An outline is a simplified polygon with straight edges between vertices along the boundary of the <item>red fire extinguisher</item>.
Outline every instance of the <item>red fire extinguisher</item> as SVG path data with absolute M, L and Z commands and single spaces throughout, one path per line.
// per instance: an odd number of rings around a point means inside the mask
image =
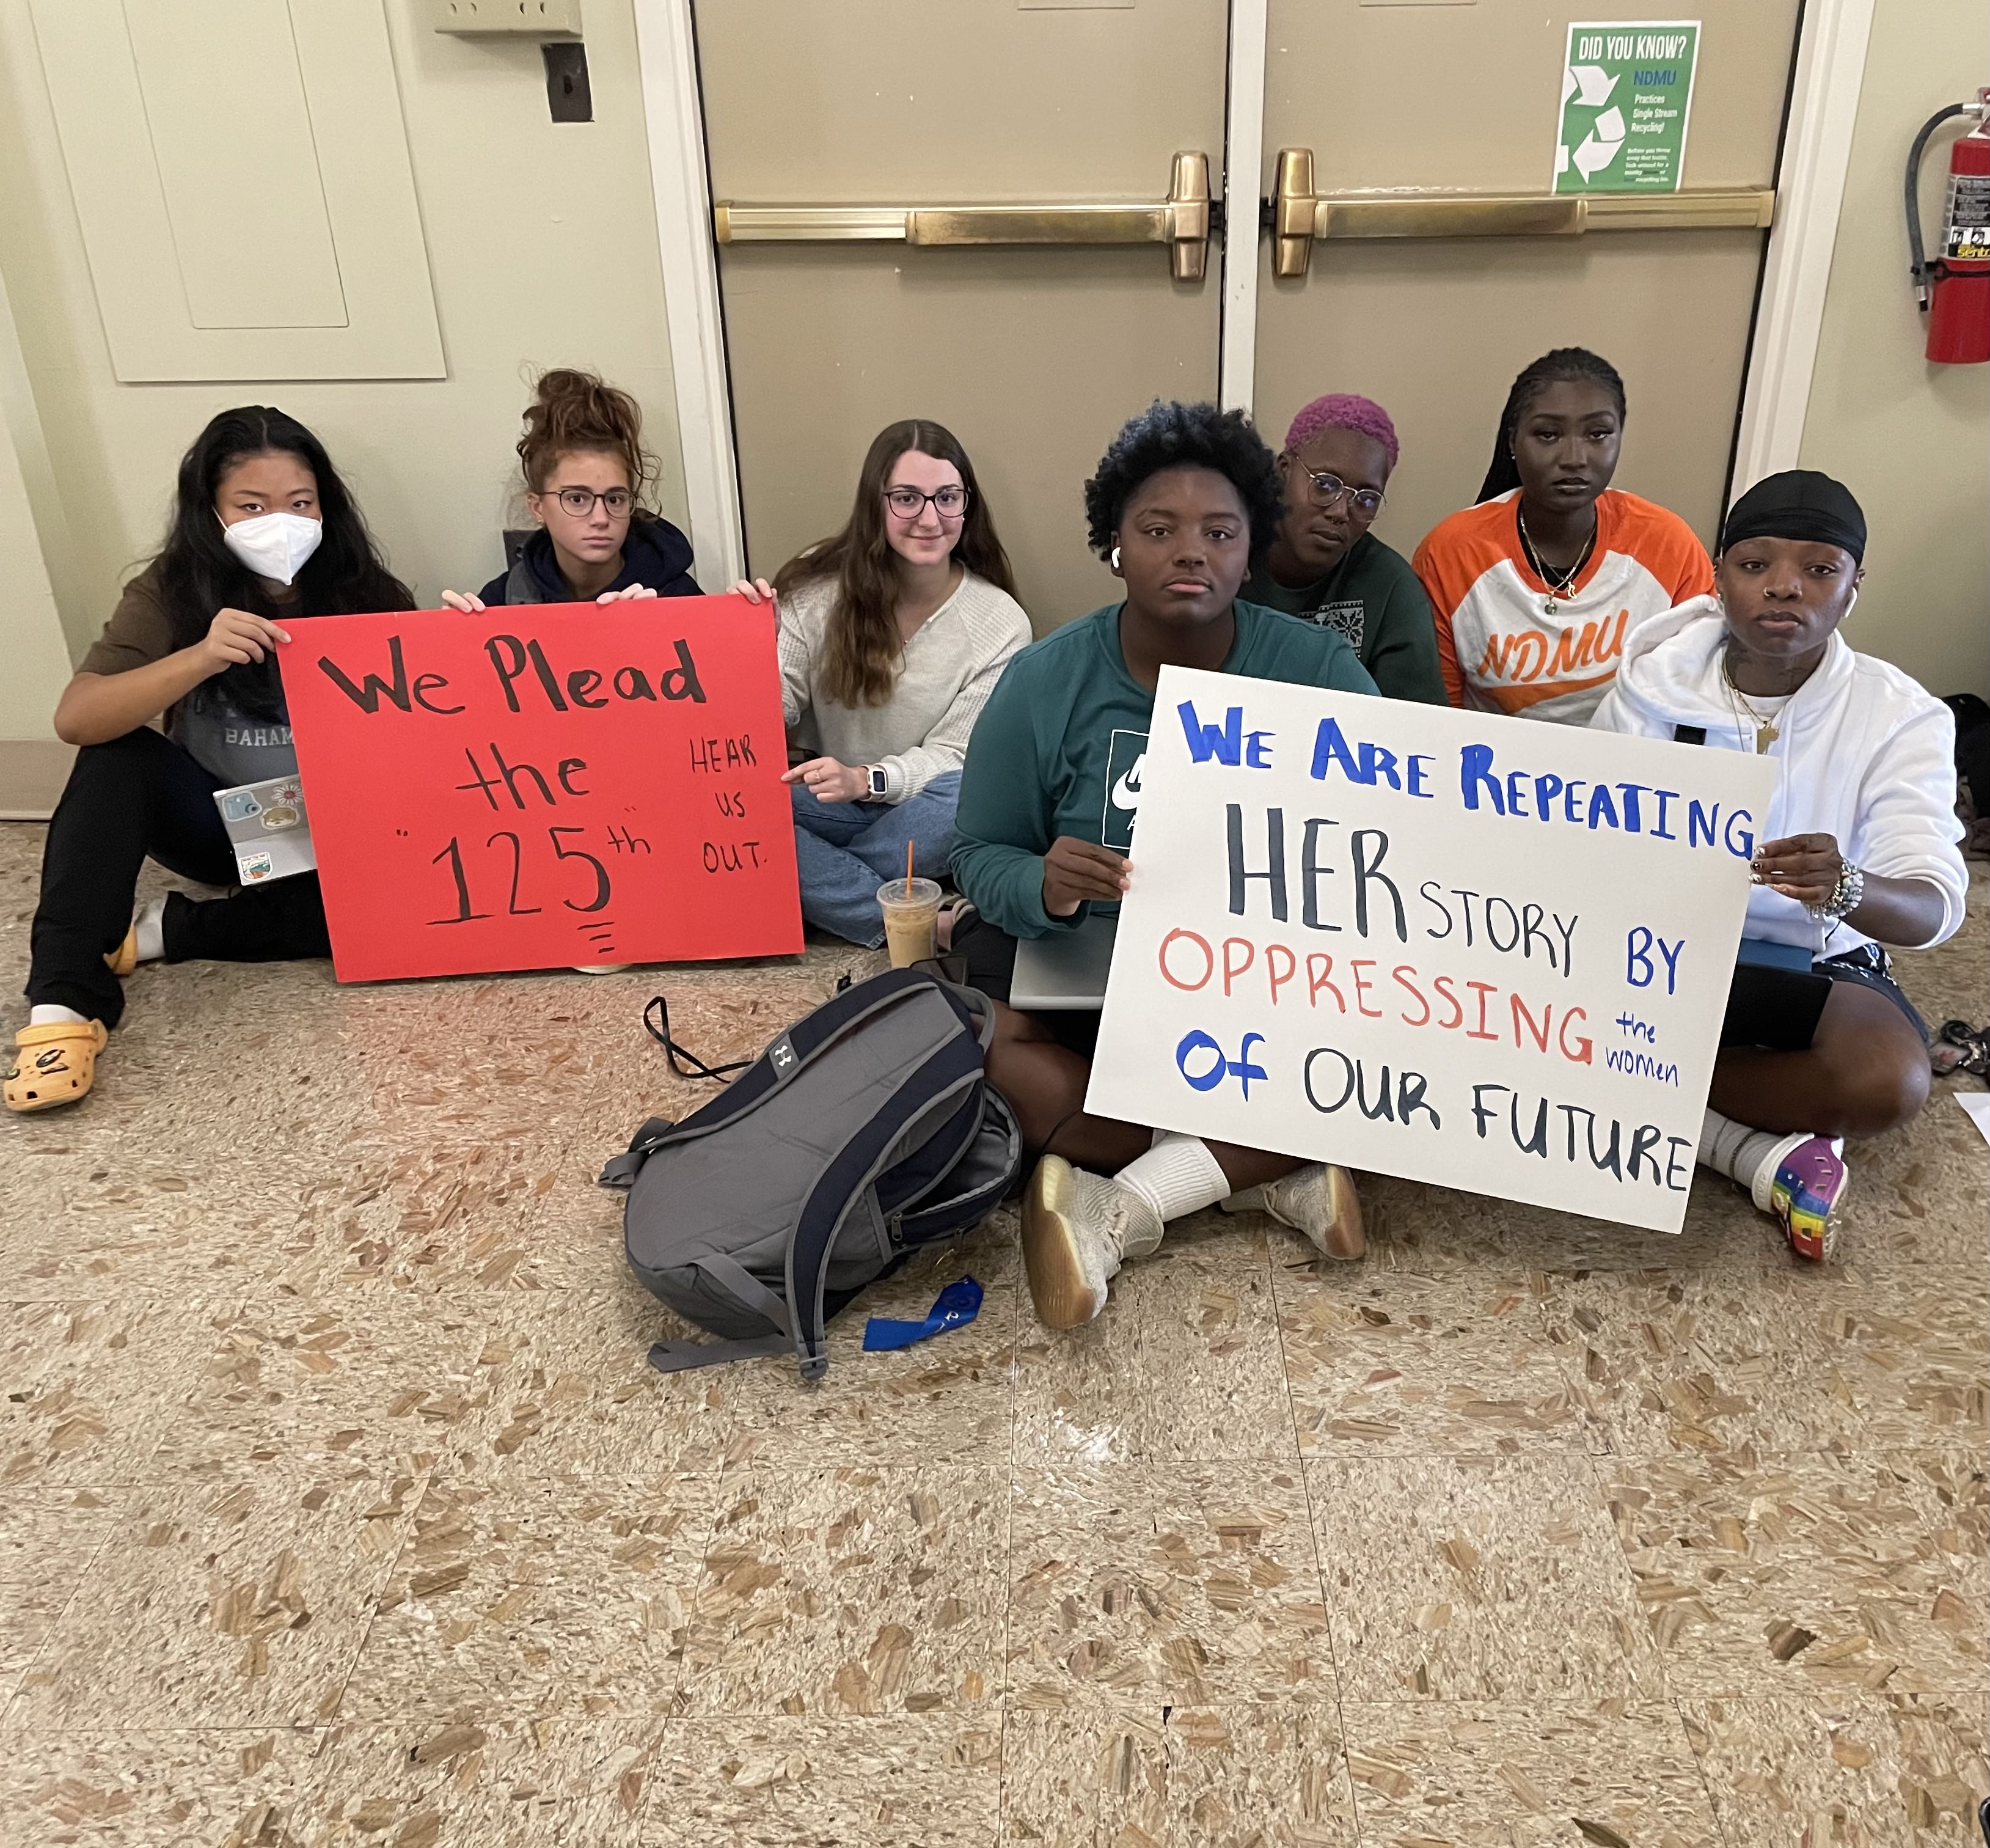
M 1914 280 L 1922 312 L 1927 318 L 1926 357 L 1937 364 L 1970 364 L 1990 362 L 1990 89 L 1985 89 L 1973 104 L 1951 105 L 1928 120 L 1914 141 L 1906 170 L 1906 205 Z M 1920 159 L 1931 134 L 1942 123 L 1958 116 L 1974 117 L 1977 126 L 1952 144 L 1941 254 L 1931 261 L 1926 257 L 1920 219 L 1918 184 Z

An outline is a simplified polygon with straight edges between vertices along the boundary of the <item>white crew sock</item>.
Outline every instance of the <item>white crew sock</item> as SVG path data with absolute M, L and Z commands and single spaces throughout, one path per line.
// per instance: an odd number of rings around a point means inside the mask
M 70 1008 L 55 1004 L 37 1004 L 31 1006 L 29 1024 L 32 1026 L 63 1023 L 87 1024 L 87 1017 Z
M 134 916 L 137 960 L 141 963 L 164 958 L 163 919 L 166 902 L 162 897 L 148 902 Z
M 1231 1192 L 1231 1184 L 1205 1142 L 1179 1133 L 1161 1132 L 1149 1150 L 1118 1172 L 1114 1180 L 1146 1202 L 1163 1224 L 1216 1203 Z
M 1748 1191 L 1757 1210 L 1768 1211 L 1771 1205 L 1771 1191 L 1778 1165 L 1792 1150 L 1811 1139 L 1808 1131 L 1781 1134 L 1750 1128 L 1709 1109 L 1705 1111 L 1698 1154 L 1699 1163 L 1731 1178 Z

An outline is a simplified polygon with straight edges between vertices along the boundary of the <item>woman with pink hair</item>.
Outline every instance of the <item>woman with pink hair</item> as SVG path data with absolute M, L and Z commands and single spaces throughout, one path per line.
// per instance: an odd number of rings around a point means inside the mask
M 1400 450 L 1393 422 L 1382 406 L 1358 394 L 1332 393 L 1314 399 L 1294 417 L 1277 462 L 1284 485 L 1284 515 L 1269 549 L 1241 593 L 1248 600 L 1338 631 L 1353 647 L 1384 696 L 1434 704 L 1446 703 L 1431 607 L 1424 588 L 1406 559 L 1370 532 Z

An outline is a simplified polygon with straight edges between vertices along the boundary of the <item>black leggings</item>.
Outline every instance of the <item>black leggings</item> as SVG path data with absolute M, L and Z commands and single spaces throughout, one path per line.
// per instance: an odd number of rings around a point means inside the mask
M 118 739 L 80 749 L 46 840 L 39 900 L 32 923 L 31 970 L 25 994 L 31 1004 L 61 1005 L 114 1028 L 124 1011 L 124 986 L 103 960 L 120 946 L 131 925 L 137 878 L 148 856 L 178 875 L 208 885 L 234 886 L 239 874 L 212 794 L 219 780 L 161 733 L 142 727 Z M 328 956 L 330 949 L 317 874 L 310 872 L 243 890 L 220 900 L 195 901 L 178 892 L 168 895 L 162 923 L 165 960 L 270 961 Z

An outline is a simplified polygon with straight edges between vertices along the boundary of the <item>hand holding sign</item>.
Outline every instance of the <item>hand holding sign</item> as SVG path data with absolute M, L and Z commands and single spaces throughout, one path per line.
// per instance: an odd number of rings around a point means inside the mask
M 287 696 L 313 825 L 337 973 L 348 981 L 617 961 L 643 962 L 798 953 L 803 947 L 772 620 L 730 599 L 704 598 L 311 619 L 296 621 L 284 663 Z
M 1811 834 L 1764 843 L 1758 848 L 1752 871 L 1759 881 L 1779 893 L 1807 905 L 1823 905 L 1832 897 L 1845 863 L 1837 841 L 1829 834 Z
M 1129 884 L 1130 862 L 1110 850 L 1068 835 L 1055 839 L 1044 856 L 1043 900 L 1045 912 L 1051 916 L 1069 917 L 1083 902 L 1118 902 L 1123 896 Z
M 1134 878 L 1123 906 L 1086 1106 L 1092 1113 L 1668 1230 L 1680 1225 L 1754 856 L 1754 818 L 1765 809 L 1776 767 L 1761 758 L 1172 668 L 1163 670 L 1147 749 Z

